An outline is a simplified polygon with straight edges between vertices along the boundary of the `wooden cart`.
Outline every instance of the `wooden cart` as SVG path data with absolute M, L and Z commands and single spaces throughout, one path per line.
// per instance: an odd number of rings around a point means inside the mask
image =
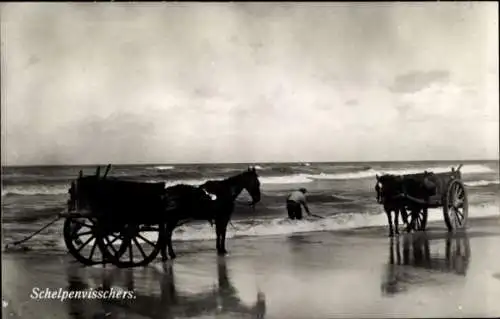
M 68 212 L 61 215 L 65 217 L 64 228 L 64 240 L 69 252 L 80 262 L 85 265 L 90 265 L 111 263 L 119 267 L 130 267 L 147 265 L 156 258 L 165 240 L 164 230 L 163 232 L 165 212 L 165 183 L 149 183 L 106 178 L 111 165 L 108 165 L 106 172 L 101 178 L 98 167 L 95 175 L 83 176 L 81 170 L 78 178 L 71 185 L 69 191 Z
M 427 225 L 428 209 L 442 207 L 443 211 L 443 219 L 449 231 L 463 229 L 467 226 L 468 208 L 467 191 L 461 179 L 462 177 L 460 170 L 461 164 L 457 169 L 453 168 L 448 172 L 439 173 L 427 172 L 416 174 L 400 175 L 403 187 L 402 194 L 398 195 L 404 198 L 402 208 L 409 212 L 408 219 L 408 225 L 411 230 L 425 230 Z M 404 186 L 409 179 L 423 184 L 425 183 L 433 185 L 434 189 L 434 194 L 427 198 L 422 198 L 416 197 L 405 191 Z

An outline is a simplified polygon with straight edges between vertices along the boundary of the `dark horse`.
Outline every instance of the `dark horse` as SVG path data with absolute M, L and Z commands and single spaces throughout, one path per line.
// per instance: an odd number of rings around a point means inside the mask
M 248 170 L 237 175 L 221 180 L 214 180 L 208 181 L 199 186 L 195 186 L 180 184 L 166 188 L 167 207 L 165 228 L 166 234 L 166 242 L 161 252 L 163 261 L 167 259 L 166 247 L 168 250 L 168 254 L 171 258 L 175 258 L 176 256 L 172 246 L 172 234 L 174 229 L 182 222 L 192 220 L 203 220 L 208 221 L 212 224 L 215 223 L 216 237 L 216 247 L 218 255 L 223 255 L 227 253 L 225 246 L 226 229 L 234 209 L 234 202 L 243 189 L 247 190 L 252 198 L 250 205 L 254 205 L 259 202 L 261 197 L 260 190 L 260 183 L 255 168 L 248 168 Z
M 376 179 L 377 179 L 375 187 L 377 202 L 383 206 L 388 219 L 389 231 L 389 236 L 394 236 L 392 213 L 394 213 L 394 221 L 395 233 L 399 234 L 398 224 L 399 226 L 399 215 L 400 213 L 405 224 L 407 224 L 407 214 L 404 207 L 403 198 L 399 196 L 402 192 L 402 177 L 388 174 L 380 176 L 376 175 Z
M 380 176 L 376 176 L 377 179 L 375 188 L 377 195 L 377 202 L 383 206 L 387 216 L 389 225 L 389 236 L 393 236 L 394 233 L 399 234 L 398 226 L 399 222 L 399 213 L 407 227 L 408 232 L 417 226 L 414 224 L 417 216 L 422 209 L 426 217 L 427 214 L 427 205 L 408 199 L 408 196 L 419 199 L 422 199 L 423 203 L 428 203 L 431 196 L 436 195 L 436 185 L 431 181 L 432 173 L 425 172 L 421 174 L 406 175 L 400 176 L 388 174 Z M 391 215 L 394 211 L 394 223 L 395 233 L 393 227 Z M 411 220 L 408 224 L 408 209 L 411 213 Z M 425 224 L 423 224 L 421 229 L 425 229 Z M 422 222 L 426 223 L 426 220 Z

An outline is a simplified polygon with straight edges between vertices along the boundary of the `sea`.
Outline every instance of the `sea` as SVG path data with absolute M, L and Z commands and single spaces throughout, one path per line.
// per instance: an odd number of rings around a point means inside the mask
M 181 183 L 198 185 L 208 180 L 222 179 L 238 174 L 251 166 L 256 167 L 261 184 L 262 201 L 252 209 L 247 205 L 251 197 L 244 190 L 236 200 L 236 206 L 231 223 L 228 228 L 227 237 L 283 235 L 297 233 L 361 228 L 387 225 L 387 219 L 381 206 L 376 202 L 375 183 L 375 174 L 407 174 L 431 171 L 436 173 L 449 171 L 462 163 L 462 178 L 467 190 L 469 201 L 469 218 L 500 216 L 499 161 L 427 161 L 419 162 L 308 163 L 195 164 L 113 165 L 108 176 L 130 180 L 149 182 L 165 181 L 166 187 Z M 2 167 L 2 247 L 10 242 L 21 239 L 55 218 L 57 214 L 65 209 L 70 183 L 77 177 L 80 170 L 86 175 L 95 173 L 95 166 L 52 166 Z M 308 188 L 307 198 L 311 212 L 325 218 L 309 218 L 299 221 L 288 221 L 285 206 L 285 199 L 288 193 L 301 187 Z M 58 221 L 26 244 L 31 250 L 65 250 L 62 232 L 63 221 Z M 174 241 L 211 240 L 215 238 L 215 231 L 209 223 L 193 222 L 178 227 L 173 236 Z M 442 209 L 432 209 L 429 213 L 429 220 L 444 224 Z M 106 166 L 101 165 L 101 174 Z

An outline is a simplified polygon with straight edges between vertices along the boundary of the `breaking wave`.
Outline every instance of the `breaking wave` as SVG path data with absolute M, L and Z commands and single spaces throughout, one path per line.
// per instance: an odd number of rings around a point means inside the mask
M 450 172 L 452 167 L 450 166 L 439 166 L 437 167 L 430 167 L 426 169 L 422 168 L 410 168 L 391 170 L 376 170 L 371 168 L 365 170 L 348 173 L 334 174 L 322 174 L 316 175 L 311 176 L 311 178 L 318 179 L 354 179 L 374 177 L 374 176 L 384 174 L 390 174 L 399 175 L 414 174 L 421 173 L 425 170 L 436 173 Z M 487 166 L 483 165 L 466 165 L 461 168 L 462 174 L 485 173 L 489 173 L 494 171 Z
M 38 185 L 8 186 L 2 189 L 2 197 L 12 195 L 22 195 L 26 196 L 35 195 L 58 195 L 67 194 L 69 186 L 67 185 L 62 185 Z
M 154 168 L 157 170 L 171 170 L 175 169 L 175 166 L 155 166 Z
M 409 168 L 393 170 L 377 170 L 371 168 L 345 173 L 337 173 L 327 174 L 323 173 L 317 174 L 296 174 L 280 176 L 260 177 L 261 183 L 266 184 L 294 184 L 309 183 L 318 180 L 336 180 L 359 179 L 374 177 L 377 175 L 386 174 L 393 174 L 397 175 L 414 174 L 423 172 L 425 169 L 422 168 Z M 464 174 L 485 173 L 493 172 L 492 169 L 484 165 L 466 165 L 461 168 L 461 172 Z M 439 173 L 451 171 L 451 167 L 440 166 L 438 167 L 431 167 L 426 169 L 429 172 Z
M 234 226 L 229 225 L 227 231 L 227 238 L 254 236 L 262 236 L 279 235 L 308 232 L 343 230 L 379 226 L 385 226 L 387 222 L 386 214 L 379 212 L 371 213 L 346 213 L 338 214 L 321 219 L 312 219 L 297 221 L 292 221 L 285 218 L 262 219 L 239 221 L 233 222 Z M 208 223 L 196 225 L 187 224 L 180 227 L 173 233 L 173 240 L 185 241 L 215 239 L 215 231 Z M 500 216 L 499 209 L 497 205 L 485 205 L 483 206 L 471 206 L 469 209 L 469 218 Z M 428 221 L 442 221 L 442 227 L 445 227 L 441 209 L 431 209 L 429 212 Z
M 261 219 L 234 221 L 228 226 L 226 238 L 250 237 L 284 235 L 288 235 L 296 233 L 307 233 L 314 232 L 346 230 L 373 227 L 387 226 L 387 218 L 385 214 L 380 211 L 368 213 L 344 213 L 326 217 L 321 219 L 315 218 L 293 221 L 283 218 Z M 172 239 L 175 241 L 189 241 L 212 240 L 216 238 L 215 231 L 208 223 L 189 223 L 178 227 L 174 232 Z M 495 205 L 474 205 L 469 208 L 469 218 L 494 217 L 500 217 L 499 207 Z M 436 222 L 437 227 L 446 227 L 443 220 L 442 210 L 438 208 L 429 210 L 428 222 Z M 57 238 L 59 248 L 65 249 L 65 245 L 63 239 Z M 156 235 L 150 236 L 143 234 L 151 240 L 156 240 Z
M 500 184 L 500 180 L 489 181 L 487 180 L 479 180 L 477 181 L 473 181 L 465 182 L 465 185 L 468 186 L 473 187 L 477 187 L 493 185 L 498 185 Z
M 281 176 L 260 176 L 259 178 L 262 184 L 278 185 L 289 184 L 301 184 L 310 183 L 319 180 L 342 180 L 371 178 L 378 174 L 395 174 L 399 175 L 419 173 L 423 171 L 423 168 L 411 168 L 391 170 L 376 170 L 371 168 L 344 173 L 335 173 L 327 174 L 323 173 L 315 174 L 307 174 L 303 173 L 295 174 L 288 174 Z M 2 196 L 13 195 L 59 195 L 67 193 L 69 185 L 57 183 L 58 184 L 34 184 L 8 185 L 2 189 Z M 200 185 L 210 179 L 222 179 L 223 177 L 218 178 L 214 177 L 201 179 L 200 178 L 188 179 L 181 178 L 166 180 L 159 175 L 157 178 L 149 180 L 148 182 L 165 182 L 166 187 L 172 186 L 181 183 L 192 185 Z M 461 170 L 463 174 L 486 173 L 494 172 L 489 166 L 482 165 L 464 165 Z M 491 181 L 483 180 L 465 182 L 466 186 L 483 186 L 499 184 L 498 180 Z M 437 173 L 450 171 L 452 167 L 440 166 L 438 167 L 431 167 L 426 170 Z M 172 166 L 161 166 L 168 170 Z

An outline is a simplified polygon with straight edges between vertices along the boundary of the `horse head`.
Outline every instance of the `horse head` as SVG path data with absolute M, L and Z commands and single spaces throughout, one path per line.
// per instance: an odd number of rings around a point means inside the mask
M 375 190 L 377 194 L 376 197 L 378 204 L 384 204 L 387 200 L 392 198 L 400 193 L 400 184 L 397 176 L 387 174 L 380 176 L 377 173 L 376 177 L 376 181 Z
M 255 167 L 249 167 L 248 170 L 241 174 L 242 187 L 249 193 L 252 198 L 252 202 L 249 204 L 253 206 L 261 201 L 260 182 Z

